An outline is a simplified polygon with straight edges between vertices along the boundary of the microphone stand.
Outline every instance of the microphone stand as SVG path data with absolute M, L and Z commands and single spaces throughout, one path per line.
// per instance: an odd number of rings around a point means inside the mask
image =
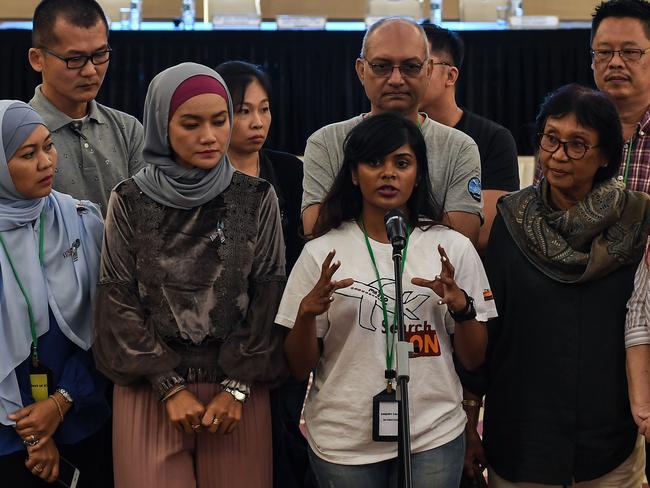
M 398 340 L 396 344 L 396 373 L 397 383 L 396 398 L 398 402 L 398 487 L 403 488 L 412 488 L 412 468 L 409 417 L 408 384 L 410 375 L 409 364 L 409 359 L 414 349 L 413 344 L 405 340 L 405 331 L 403 307 L 402 268 L 402 251 L 404 243 L 393 242 L 393 256 L 395 280 L 395 295 L 398 331 Z

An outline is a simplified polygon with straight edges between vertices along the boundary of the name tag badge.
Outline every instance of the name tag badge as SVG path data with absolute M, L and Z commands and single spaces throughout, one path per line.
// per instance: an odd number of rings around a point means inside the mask
M 35 367 L 31 366 L 29 375 L 32 395 L 34 401 L 42 401 L 47 399 L 52 392 L 50 391 L 52 383 L 52 374 L 51 370 L 40 363 L 39 365 Z
M 398 404 L 396 397 L 395 390 L 388 391 L 383 389 L 379 394 L 373 397 L 373 441 L 380 442 L 396 442 L 398 439 Z

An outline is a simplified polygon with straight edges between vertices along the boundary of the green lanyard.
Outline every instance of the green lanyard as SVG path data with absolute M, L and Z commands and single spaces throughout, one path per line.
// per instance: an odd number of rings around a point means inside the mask
M 636 138 L 634 135 L 633 137 L 629 144 L 629 149 L 626 158 L 624 176 L 623 180 L 626 187 L 627 187 L 628 176 L 630 165 L 631 156 L 633 153 L 635 148 L 636 142 Z
M 32 362 L 34 367 L 38 367 L 38 358 L 37 347 L 38 339 L 36 331 L 36 324 L 34 319 L 32 306 L 27 291 L 19 277 L 17 270 L 13 262 L 1 233 L 0 234 L 0 243 L 6 255 L 16 280 L 22 293 L 26 303 L 30 324 L 30 328 L 32 339 Z M 43 265 L 44 243 L 44 218 L 45 210 L 43 209 L 40 215 L 39 234 L 39 259 L 41 266 Z
M 367 247 L 375 273 L 379 289 L 385 328 L 388 327 L 388 317 L 386 300 L 375 257 L 363 222 L 361 220 L 360 224 L 363 231 Z M 395 331 L 397 323 L 397 296 L 395 302 L 393 323 L 391 327 L 386 329 L 386 370 L 389 371 L 393 370 L 393 362 L 395 338 Z M 407 225 L 407 237 L 405 246 L 402 251 L 401 274 L 403 276 L 410 236 L 410 231 Z M 387 377 L 389 388 L 391 383 Z M 390 342 L 389 339 L 389 332 L 390 334 Z

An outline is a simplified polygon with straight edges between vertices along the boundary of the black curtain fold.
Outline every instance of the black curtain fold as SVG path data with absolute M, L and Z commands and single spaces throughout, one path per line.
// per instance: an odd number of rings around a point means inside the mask
M 267 146 L 302 155 L 308 135 L 322 126 L 368 110 L 369 106 L 355 72 L 354 63 L 360 49 L 363 32 L 286 31 L 147 31 L 129 32 L 113 31 L 109 42 L 114 50 L 107 76 L 97 101 L 141 118 L 147 87 L 153 76 L 165 68 L 184 61 L 194 61 L 214 67 L 225 60 L 242 59 L 261 65 L 270 74 L 273 84 L 272 104 L 273 122 Z M 564 84 L 574 82 L 593 86 L 590 64 L 588 29 L 560 29 L 556 30 L 459 31 L 466 45 L 466 54 L 459 81 L 457 97 L 460 105 L 502 124 L 512 131 L 521 154 L 532 154 L 531 125 L 540 104 L 546 94 Z M 26 30 L 0 30 L 0 54 L 4 67 L 0 80 L 0 98 L 29 100 L 41 77 L 31 69 L 27 58 L 31 33 Z

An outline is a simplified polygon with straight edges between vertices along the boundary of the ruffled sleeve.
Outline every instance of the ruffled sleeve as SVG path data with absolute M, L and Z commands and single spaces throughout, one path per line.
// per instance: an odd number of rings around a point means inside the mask
M 93 350 L 98 369 L 117 384 L 126 385 L 146 376 L 162 395 L 166 389 L 184 380 L 173 370 L 179 363 L 179 356 L 163 342 L 156 332 L 153 324 L 141 306 L 135 274 L 136 266 L 136 257 L 134 253 L 134 229 L 129 217 L 133 213 L 127 198 L 121 194 L 119 185 L 111 194 L 107 213 L 95 310 L 95 340 Z

